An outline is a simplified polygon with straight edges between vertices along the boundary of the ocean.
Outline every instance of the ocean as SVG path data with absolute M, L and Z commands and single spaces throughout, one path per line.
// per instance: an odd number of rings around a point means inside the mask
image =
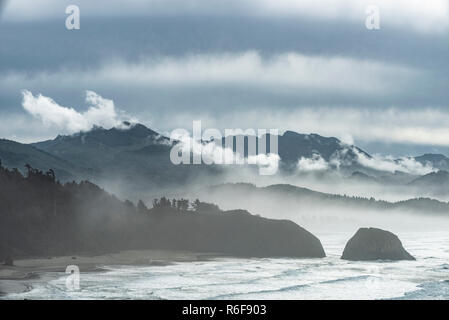
M 208 261 L 185 262 L 164 266 L 102 266 L 107 272 L 89 272 L 80 274 L 80 291 L 68 291 L 66 287 L 67 274 L 62 273 L 48 281 L 40 281 L 28 292 L 8 295 L 2 298 L 11 299 L 247 299 L 449 299 L 449 231 L 447 232 L 416 232 L 400 233 L 400 239 L 405 247 L 418 261 L 387 261 L 355 262 L 345 261 L 340 259 L 346 241 L 352 236 L 348 233 L 318 234 L 326 251 L 327 257 L 322 259 L 268 258 L 260 259 L 219 258 Z

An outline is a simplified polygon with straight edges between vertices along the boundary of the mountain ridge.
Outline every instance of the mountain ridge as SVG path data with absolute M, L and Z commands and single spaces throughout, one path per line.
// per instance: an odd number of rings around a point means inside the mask
M 419 213 L 425 210 L 432 214 L 449 216 L 449 202 L 442 201 L 426 197 L 411 198 L 406 200 L 394 201 L 379 200 L 374 198 L 327 193 L 313 190 L 288 184 L 273 184 L 268 186 L 260 187 L 250 183 L 225 183 L 206 188 L 208 190 L 199 191 L 199 194 L 209 194 L 214 196 L 209 199 L 213 201 L 221 195 L 226 194 L 238 204 L 237 199 L 244 195 L 246 200 L 242 200 L 242 202 L 256 199 L 251 197 L 256 196 L 266 200 L 273 196 L 281 196 L 283 200 L 298 203 L 314 202 L 323 206 L 328 205 L 335 206 L 359 208 L 360 210 L 369 209 L 374 209 L 382 212 L 395 211 L 403 211 Z
M 91 130 L 70 135 L 59 135 L 54 139 L 28 144 L 18 144 L 11 148 L 0 147 L 0 159 L 4 158 L 5 166 L 22 168 L 27 163 L 41 170 L 55 169 L 62 180 L 78 180 L 87 178 L 101 185 L 123 185 L 123 190 L 129 189 L 130 193 L 143 190 L 186 185 L 199 177 L 205 177 L 205 183 L 213 184 L 220 180 L 227 172 L 232 171 L 233 166 L 217 165 L 174 165 L 170 160 L 170 150 L 173 145 L 168 138 L 142 124 L 125 122 L 119 127 L 107 129 L 97 126 Z M 280 162 L 278 175 L 284 176 L 313 174 L 317 176 L 336 171 L 349 181 L 373 184 L 405 185 L 422 176 L 401 171 L 387 172 L 363 165 L 358 157 L 363 156 L 365 160 L 376 161 L 370 154 L 355 146 L 345 144 L 335 137 L 323 137 L 316 133 L 303 134 L 292 131 L 286 131 L 278 137 Z M 431 163 L 443 167 L 449 159 L 443 155 L 427 154 L 412 158 L 424 165 Z M 322 161 L 327 167 L 321 171 L 301 171 L 298 166 L 301 159 L 307 164 Z M 28 152 L 21 152 L 22 148 L 28 148 Z M 119 192 L 119 189 L 114 189 L 113 192 Z M 238 136 L 234 136 L 235 142 Z

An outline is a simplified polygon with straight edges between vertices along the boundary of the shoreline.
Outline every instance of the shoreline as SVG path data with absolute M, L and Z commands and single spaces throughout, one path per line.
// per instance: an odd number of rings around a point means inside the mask
M 202 253 L 185 251 L 159 250 L 127 250 L 119 252 L 99 255 L 78 255 L 62 256 L 46 258 L 30 258 L 15 260 L 13 266 L 0 265 L 0 299 L 10 294 L 23 293 L 32 290 L 35 284 L 45 282 L 53 279 L 66 271 L 67 266 L 71 265 L 75 265 L 79 268 L 81 273 L 90 272 L 107 272 L 103 267 L 109 265 L 163 266 L 174 264 L 178 262 L 184 262 L 207 261 L 224 255 L 213 253 Z

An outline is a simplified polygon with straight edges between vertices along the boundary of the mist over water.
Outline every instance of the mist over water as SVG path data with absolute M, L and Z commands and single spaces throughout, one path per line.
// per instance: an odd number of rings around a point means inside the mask
M 194 200 L 195 198 L 217 204 L 224 210 L 243 209 L 247 210 L 252 214 L 275 219 L 289 219 L 312 232 L 331 231 L 329 232 L 348 231 L 354 232 L 361 227 L 379 227 L 393 232 L 406 231 L 441 231 L 449 230 L 449 216 L 432 210 L 432 207 L 415 207 L 411 205 L 404 208 L 394 209 L 384 208 L 382 203 L 375 205 L 361 203 L 358 198 L 386 201 L 390 204 L 400 201 L 425 197 L 424 189 L 412 189 L 405 186 L 367 183 L 342 178 L 341 174 L 325 175 L 291 175 L 279 174 L 271 176 L 262 176 L 255 174 L 255 169 L 244 167 L 235 166 L 214 177 L 205 175 L 189 181 L 186 187 L 175 188 L 166 191 L 169 196 L 181 196 Z M 335 195 L 351 197 L 350 201 L 331 198 Z M 274 185 L 282 185 L 286 187 L 281 190 L 269 189 Z M 445 202 L 445 197 L 428 196 Z M 321 198 L 321 193 L 326 193 L 329 197 Z M 292 188 L 299 193 L 289 194 Z M 233 183 L 237 184 L 238 188 L 233 187 Z M 152 196 L 147 194 L 145 200 Z M 319 191 L 318 196 L 314 191 Z
M 375 227 L 388 230 L 393 232 L 406 231 L 421 231 L 425 232 L 429 231 L 448 230 L 449 225 L 449 221 L 448 217 L 441 217 L 433 215 L 432 212 L 411 213 L 391 210 L 377 210 L 349 205 L 343 205 L 321 204 L 316 201 L 304 199 L 296 201 L 286 201 L 284 196 L 275 196 L 267 197 L 266 195 L 254 196 L 243 194 L 238 198 L 234 193 L 227 195 L 224 191 L 220 195 L 203 193 L 203 199 L 217 204 L 221 207 L 228 210 L 238 208 L 245 209 L 253 214 L 257 214 L 264 217 L 276 219 L 288 219 L 293 221 L 315 234 L 324 231 L 330 232 L 349 231 L 355 232 L 359 227 Z

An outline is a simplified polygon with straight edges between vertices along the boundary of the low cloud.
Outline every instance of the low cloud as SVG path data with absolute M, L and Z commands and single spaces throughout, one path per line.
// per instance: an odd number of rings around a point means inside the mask
M 424 175 L 434 171 L 437 171 L 429 163 L 423 164 L 410 157 L 405 157 L 395 158 L 391 156 L 373 155 L 370 157 L 359 151 L 356 147 L 345 144 L 342 144 L 342 151 L 334 154 L 331 158 L 329 162 L 322 158 L 321 154 L 315 154 L 310 158 L 301 157 L 298 161 L 297 168 L 299 172 L 311 172 L 324 171 L 332 168 L 338 170 L 341 165 L 350 165 L 354 163 L 343 159 L 345 153 L 352 151 L 356 156 L 355 162 L 367 168 L 390 173 L 399 172 L 403 172 L 415 175 Z
M 108 128 L 120 125 L 121 122 L 118 117 L 113 101 L 102 97 L 93 91 L 86 91 L 86 102 L 89 108 L 84 112 L 79 112 L 72 108 L 60 105 L 52 99 L 41 94 L 33 95 L 29 90 L 23 90 L 22 93 L 23 94 L 22 107 L 33 116 L 41 120 L 44 125 L 50 127 L 55 127 L 63 132 L 72 133 L 89 130 L 95 125 Z
M 177 164 L 186 163 L 191 163 L 190 154 L 193 154 L 193 164 L 198 163 L 225 165 L 254 165 L 258 166 L 260 175 L 274 175 L 278 170 L 280 158 L 278 154 L 272 154 L 274 153 L 251 155 L 245 158 L 242 154 L 235 152 L 230 147 L 222 147 L 221 141 L 208 141 L 209 137 L 203 136 L 201 141 L 194 139 L 185 129 L 177 129 L 172 132 L 170 136 L 171 143 L 178 142 L 171 151 L 170 157 L 173 163 Z
M 418 175 L 422 175 L 427 174 L 436 170 L 429 164 L 424 165 L 412 158 L 408 157 L 403 157 L 396 159 L 390 156 L 386 156 L 374 155 L 372 157 L 368 157 L 364 154 L 360 152 L 356 148 L 352 148 L 353 152 L 358 156 L 357 161 L 363 166 L 373 169 L 381 171 L 386 171 L 392 173 L 398 171 Z
M 325 160 L 319 154 L 315 154 L 311 157 L 313 158 L 309 158 L 301 157 L 298 161 L 297 166 L 298 170 L 302 172 L 323 171 L 329 169 L 329 163 Z

